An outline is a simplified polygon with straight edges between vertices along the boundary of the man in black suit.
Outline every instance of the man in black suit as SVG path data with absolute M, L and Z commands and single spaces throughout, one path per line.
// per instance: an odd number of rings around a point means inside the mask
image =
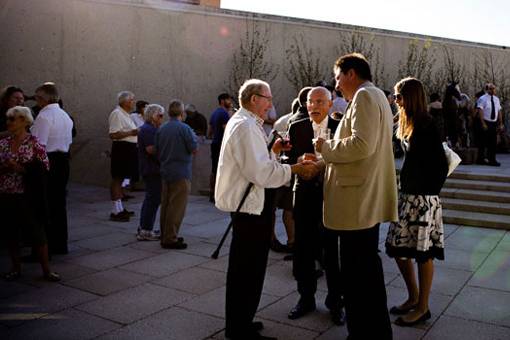
M 288 314 L 289 319 L 296 319 L 316 309 L 315 294 L 317 287 L 317 277 L 315 273 L 315 261 L 324 250 L 324 266 L 328 289 L 328 293 L 325 303 L 331 314 L 333 322 L 338 325 L 344 324 L 343 305 L 339 263 L 338 258 L 338 236 L 332 231 L 325 229 L 322 223 L 323 195 L 323 173 L 318 173 L 315 177 L 308 179 L 297 177 L 294 184 L 295 243 L 293 263 L 293 273 L 296 280 L 300 298 L 297 304 Z M 290 164 L 294 164 L 303 158 L 316 160 L 320 155 L 315 153 L 312 139 L 320 136 L 324 137 L 326 132 L 334 133 L 339 122 L 331 118 L 328 114 L 332 105 L 331 94 L 325 87 L 315 87 L 308 92 L 306 105 L 309 115 L 308 117 L 294 122 L 289 126 L 289 137 L 292 148 L 289 154 Z
M 304 118 L 309 118 L 307 108 L 307 102 L 308 94 L 312 88 L 313 87 L 307 86 L 301 89 L 298 94 L 299 106 L 298 111 L 292 115 L 291 116 L 288 121 L 288 126 L 289 126 L 293 123 Z

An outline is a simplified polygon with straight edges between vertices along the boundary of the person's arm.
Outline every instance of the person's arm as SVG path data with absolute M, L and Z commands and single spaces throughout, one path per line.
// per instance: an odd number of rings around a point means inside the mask
M 196 154 L 198 147 L 197 138 L 195 132 L 188 126 L 184 126 L 185 130 L 183 135 L 184 137 L 185 144 L 187 151 L 191 154 Z
M 31 128 L 31 133 L 36 137 L 38 141 L 41 145 L 46 146 L 48 141 L 49 134 L 50 128 L 50 122 L 44 117 L 40 115 L 35 119 L 34 123 Z
M 356 96 L 352 104 L 351 113 L 351 136 L 341 139 L 334 139 L 325 141 L 321 139 L 318 140 L 317 150 L 321 153 L 326 163 L 347 163 L 356 161 L 367 158 L 375 152 L 379 138 L 382 129 L 387 127 L 381 125 L 380 108 L 371 96 L 367 91 L 360 91 Z

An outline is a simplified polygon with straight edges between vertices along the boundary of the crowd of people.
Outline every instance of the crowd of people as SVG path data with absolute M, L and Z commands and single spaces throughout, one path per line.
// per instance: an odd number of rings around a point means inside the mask
M 448 174 L 448 164 L 443 145 L 444 141 L 457 148 L 478 145 L 478 164 L 497 166 L 496 153 L 497 133 L 503 129 L 502 108 L 493 84 L 488 83 L 473 106 L 456 84 L 450 84 L 442 97 L 432 93 L 429 99 L 420 80 L 412 77 L 399 80 L 392 92 L 379 90 L 372 82 L 370 65 L 362 55 L 355 53 L 339 57 L 333 66 L 334 86 L 323 82 L 304 87 L 297 93 L 288 113 L 277 119 L 270 84 L 258 79 L 249 79 L 240 87 L 238 97 L 239 109 L 234 108 L 234 98 L 226 92 L 218 96 L 218 107 L 207 120 L 194 106 L 175 99 L 169 102 L 167 113 L 162 105 L 137 99 L 131 91 L 118 92 L 116 106 L 107 119 L 111 142 L 111 222 L 128 222 L 136 213 L 125 208 L 123 203 L 128 197 L 122 183 L 142 179 L 146 190 L 135 237 L 140 241 L 158 241 L 164 249 L 186 249 L 187 245 L 179 233 L 185 213 L 191 186 L 192 164 L 200 138 L 211 138 L 210 200 L 218 209 L 232 213 L 233 231 L 227 274 L 226 299 L 226 337 L 230 339 L 273 339 L 260 335 L 263 323 L 253 321 L 261 297 L 269 250 L 289 253 L 299 298 L 288 314 L 288 319 L 298 319 L 316 310 L 317 279 L 325 273 L 327 293 L 324 303 L 335 325 L 347 325 L 350 339 L 366 339 L 376 332 L 379 339 L 392 339 L 389 313 L 401 316 L 394 322 L 400 326 L 411 326 L 430 319 L 429 299 L 434 271 L 433 259 L 444 260 L 444 235 L 440 192 Z M 60 276 L 50 270 L 50 255 L 68 253 L 66 188 L 69 177 L 69 149 L 76 131 L 71 115 L 64 111 L 55 83 L 44 83 L 35 90 L 36 106 L 30 110 L 24 102 L 30 99 L 20 88 L 10 86 L 3 91 L 0 102 L 0 211 L 8 223 L 7 242 L 12 265 L 5 278 L 12 281 L 21 275 L 20 245 L 28 244 L 33 248 L 32 260 L 40 261 L 45 280 L 60 281 Z M 380 223 L 390 222 L 385 244 L 386 254 L 395 259 L 408 291 L 408 299 L 388 310 L 383 270 L 378 248 Z M 275 235 L 275 211 L 281 208 L 288 241 L 283 245 Z M 394 158 L 401 153 L 404 157 L 398 189 Z M 160 212 L 160 229 L 155 228 L 158 208 Z M 413 259 L 417 262 L 418 281 L 414 270 Z

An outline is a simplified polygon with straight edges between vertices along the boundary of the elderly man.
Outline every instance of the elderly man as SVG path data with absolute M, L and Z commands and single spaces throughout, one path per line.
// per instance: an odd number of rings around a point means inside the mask
M 190 127 L 182 122 L 184 113 L 184 104 L 179 100 L 172 100 L 168 108 L 169 121 L 160 127 L 156 134 L 155 146 L 160 162 L 160 170 L 163 182 L 162 187 L 161 216 L 160 214 L 161 240 L 161 247 L 168 249 L 186 249 L 187 245 L 181 237 L 177 237 L 185 212 L 191 185 L 192 165 L 192 157 L 197 151 L 197 139 L 195 134 Z
M 208 128 L 207 120 L 196 108 L 193 104 L 188 104 L 185 106 L 186 118 L 184 122 L 190 126 L 194 131 L 197 136 L 206 136 L 207 132 L 207 126 Z
M 333 323 L 341 325 L 345 322 L 342 310 L 343 305 L 341 289 L 340 270 L 338 260 L 338 235 L 324 228 L 322 224 L 323 189 L 323 174 L 321 173 L 310 179 L 296 178 L 294 185 L 295 244 L 294 251 L 293 271 L 300 297 L 298 304 L 289 312 L 289 319 L 297 319 L 316 309 L 315 294 L 317 287 L 317 278 L 315 274 L 315 260 L 320 256 L 324 245 L 324 262 L 328 289 L 328 293 L 325 303 L 331 314 Z M 326 87 L 315 87 L 308 92 L 307 107 L 309 117 L 292 123 L 289 128 L 289 135 L 292 148 L 289 154 L 289 160 L 292 165 L 303 155 L 316 159 L 312 140 L 324 134 L 328 131 L 335 131 L 339 122 L 329 117 L 329 111 L 332 106 L 331 93 Z
M 262 327 L 261 323 L 252 323 L 259 303 L 263 286 L 272 229 L 273 191 L 266 188 L 278 188 L 291 180 L 291 173 L 304 174 L 307 170 L 304 164 L 287 165 L 279 163 L 271 152 L 267 150 L 267 137 L 262 126 L 267 113 L 272 105 L 272 97 L 269 84 L 261 80 L 253 79 L 244 82 L 239 91 L 239 100 L 241 107 L 227 123 L 221 147 L 216 183 L 215 199 L 217 209 L 235 213 L 250 182 L 254 186 L 247 196 L 240 211 L 233 219 L 233 235 L 230 250 L 226 290 L 226 337 L 232 339 L 272 339 L 261 336 L 258 332 Z M 277 141 L 272 149 L 276 154 L 282 150 L 281 141 Z
M 111 186 L 111 190 L 112 210 L 110 216 L 110 221 L 124 222 L 128 222 L 133 213 L 123 208 L 122 201 L 123 194 L 122 189 L 122 183 L 125 178 L 132 178 L 138 173 L 137 150 L 137 140 L 138 130 L 130 115 L 135 106 L 135 98 L 133 93 L 128 91 L 122 91 L 117 95 L 118 105 L 111 113 L 109 117 L 109 136 L 112 140 L 111 159 L 111 175 L 112 179 Z
M 499 99 L 496 95 L 496 87 L 493 83 L 486 84 L 486 93 L 478 99 L 476 106 L 481 128 L 480 139 L 477 164 L 493 166 L 500 166 L 500 163 L 496 159 L 497 132 L 504 129 L 502 113 L 502 107 Z M 487 151 L 487 161 L 485 158 L 485 151 Z
M 385 286 L 381 260 L 378 254 L 379 232 L 379 223 L 387 221 L 397 221 L 397 193 L 395 167 L 392 149 L 392 113 L 385 94 L 371 83 L 371 74 L 369 65 L 364 56 L 356 53 L 339 57 L 334 66 L 336 86 L 350 103 L 342 120 L 332 140 L 318 139 L 315 145 L 317 151 L 321 153 L 326 167 L 324 182 L 324 223 L 327 228 L 338 232 L 340 236 L 342 278 L 344 285 L 344 297 L 349 335 L 349 339 L 370 339 L 376 334 L 378 339 L 392 339 L 392 331 L 387 308 Z
M 155 137 L 157 130 L 161 125 L 163 121 L 165 111 L 163 107 L 157 104 L 149 104 L 144 109 L 144 115 L 145 123 L 141 125 L 138 134 L 138 156 L 140 167 L 140 171 L 145 184 L 145 197 L 140 214 L 140 223 L 137 234 L 138 241 L 154 241 L 159 240 L 160 235 L 153 230 L 157 211 L 161 202 L 161 184 L 160 165 L 155 148 Z
M 49 223 L 47 228 L 48 248 L 50 254 L 68 254 L 68 233 L 66 199 L 67 189 L 67 185 L 69 177 L 69 148 L 72 142 L 72 134 L 73 122 L 67 113 L 61 109 L 58 103 L 59 96 L 56 85 L 48 83 L 37 88 L 35 96 L 37 103 L 41 110 L 34 123 L 31 129 L 32 134 L 37 137 L 39 143 L 45 146 L 48 156 L 50 164 L 50 169 L 48 177 L 48 193 Z

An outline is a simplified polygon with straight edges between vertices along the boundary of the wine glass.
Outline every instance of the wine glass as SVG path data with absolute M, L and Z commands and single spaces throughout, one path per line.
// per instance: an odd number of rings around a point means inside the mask
M 281 144 L 283 148 L 287 147 L 287 146 L 290 142 L 288 131 L 287 131 L 280 133 L 280 135 L 282 140 Z M 286 155 L 285 151 L 282 151 L 282 153 L 280 157 L 280 160 L 283 164 L 284 163 L 290 158 Z

